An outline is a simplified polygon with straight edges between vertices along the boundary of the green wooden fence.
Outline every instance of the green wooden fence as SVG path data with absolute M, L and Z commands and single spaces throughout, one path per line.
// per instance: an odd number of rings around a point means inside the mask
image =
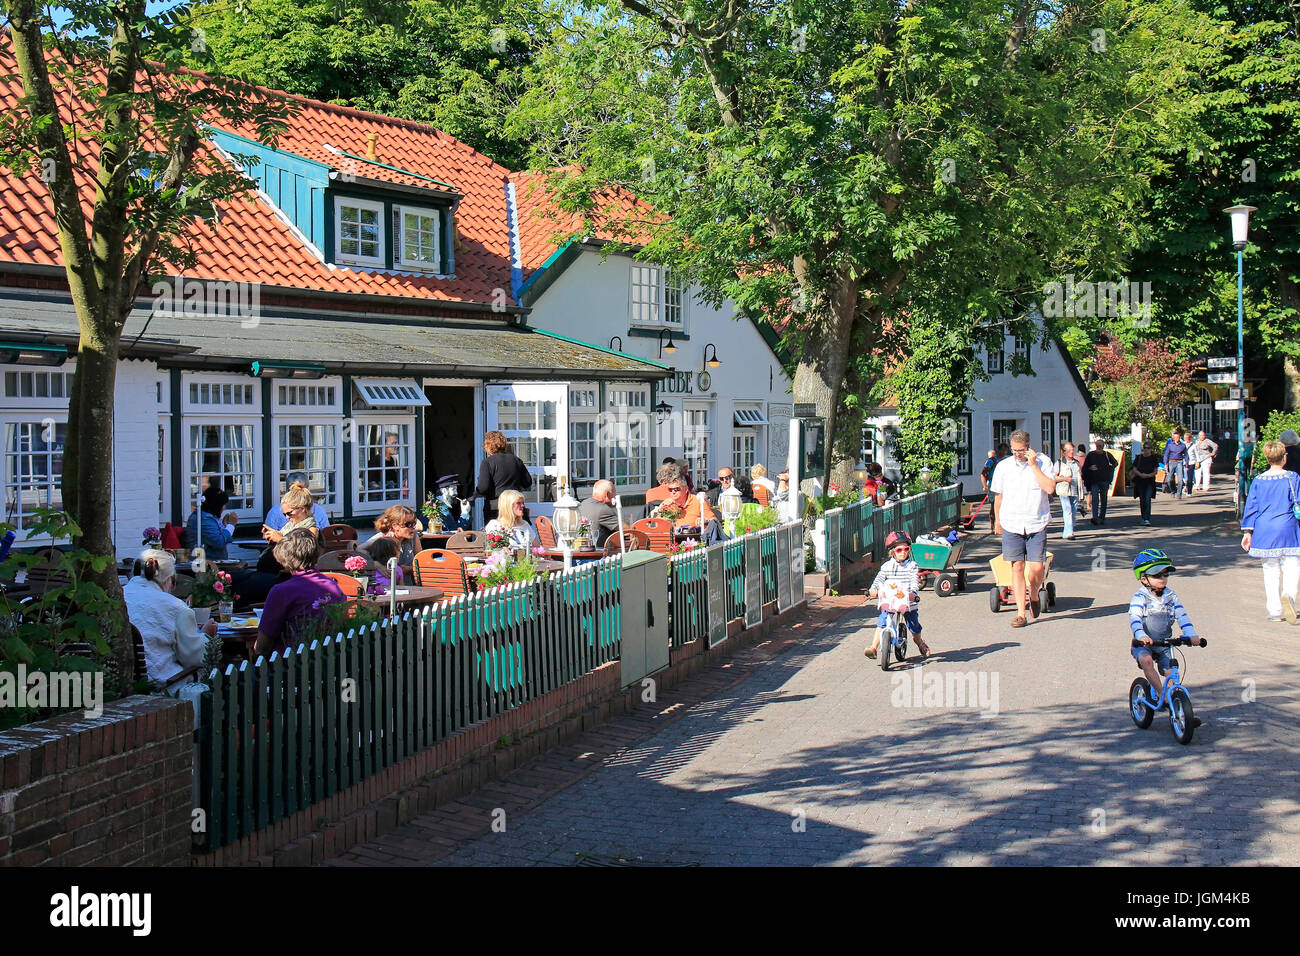
M 839 563 L 862 559 L 878 562 L 885 559 L 884 539 L 891 531 L 906 530 L 912 538 L 946 525 L 955 524 L 960 515 L 961 487 L 954 484 L 879 507 L 867 500 L 827 511 L 824 517 L 825 552 L 831 587 L 839 583 Z

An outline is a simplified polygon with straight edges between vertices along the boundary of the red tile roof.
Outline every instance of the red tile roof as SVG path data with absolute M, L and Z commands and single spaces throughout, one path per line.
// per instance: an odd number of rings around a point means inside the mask
M 517 217 L 523 276 L 524 281 L 567 241 L 583 233 L 583 214 L 561 210 L 547 181 L 549 173 L 529 171 L 510 173 L 510 182 L 515 185 Z M 646 245 L 651 237 L 647 230 L 661 215 L 646 202 L 622 190 L 606 189 L 594 194 L 595 210 L 592 215 L 597 224 L 595 238 L 624 242 L 634 246 Z
M 220 203 L 218 223 L 194 223 L 185 236 L 197 256 L 197 267 L 185 270 L 187 275 L 200 279 L 235 280 L 324 292 L 383 295 L 430 301 L 490 304 L 500 299 L 496 290 L 510 291 L 511 270 L 505 187 L 508 170 L 454 138 L 427 125 L 300 98 L 268 90 L 266 95 L 283 98 L 299 110 L 277 143 L 279 149 L 346 171 L 347 159 L 325 149 L 325 144 L 365 157 L 368 134 L 377 134 L 377 159 L 408 174 L 359 159 L 356 174 L 388 182 L 443 189 L 419 176 L 429 177 L 451 185 L 463 196 L 456 217 L 459 240 L 455 253 L 455 279 L 333 266 L 322 263 L 268 203 L 257 196 Z M 23 175 L 0 171 L 0 261 L 37 266 L 63 265 L 47 188 L 35 170 Z M 15 110 L 21 87 L 11 47 L 0 34 L 0 109 Z M 88 216 L 94 188 L 87 173 L 77 175 Z M 66 116 L 85 115 L 84 104 L 74 110 L 69 96 L 61 104 Z M 251 138 L 251 130 L 217 121 L 214 126 Z M 212 162 L 215 156 L 208 151 L 199 158 Z

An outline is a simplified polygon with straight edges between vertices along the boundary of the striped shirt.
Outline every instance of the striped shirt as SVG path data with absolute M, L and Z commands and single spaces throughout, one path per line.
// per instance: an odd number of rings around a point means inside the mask
M 1144 585 L 1133 595 L 1129 610 L 1130 623 L 1134 638 L 1148 637 L 1154 640 L 1166 640 L 1172 637 L 1172 625 L 1175 618 L 1184 636 L 1191 638 L 1198 637 L 1185 609 L 1172 589 L 1167 587 L 1159 597 Z
M 919 568 L 916 562 L 911 558 L 901 563 L 891 557 L 883 563 L 870 589 L 882 594 L 885 585 L 896 582 L 904 588 L 909 595 L 919 594 L 920 589 Z M 909 600 L 909 610 L 916 610 L 919 606 L 917 600 Z

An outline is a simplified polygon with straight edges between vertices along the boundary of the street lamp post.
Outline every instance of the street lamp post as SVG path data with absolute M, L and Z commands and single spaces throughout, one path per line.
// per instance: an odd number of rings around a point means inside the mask
M 1249 214 L 1256 211 L 1256 207 L 1238 204 L 1224 209 L 1223 212 L 1230 215 L 1233 245 L 1237 253 L 1237 334 L 1238 341 L 1237 364 L 1237 385 L 1241 403 L 1239 410 L 1237 435 L 1239 452 L 1243 441 L 1244 425 L 1244 356 L 1243 333 L 1244 310 L 1243 303 L 1243 257 L 1247 242 Z

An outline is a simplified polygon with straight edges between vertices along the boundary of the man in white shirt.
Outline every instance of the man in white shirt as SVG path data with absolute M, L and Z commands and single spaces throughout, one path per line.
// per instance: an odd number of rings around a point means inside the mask
M 1194 476 L 1188 481 L 1189 493 L 1196 490 L 1205 491 L 1210 491 L 1210 473 L 1213 460 L 1219 449 L 1219 445 L 1207 437 L 1206 432 L 1202 430 L 1198 434 L 1196 440 L 1189 446 L 1189 458 L 1194 467 Z
M 1035 453 L 1029 447 L 1030 433 L 1019 429 L 1010 435 L 1011 455 L 999 462 L 994 471 L 989 490 L 995 495 L 994 506 L 995 531 L 1002 537 L 1002 557 L 1013 565 L 1012 588 L 1018 611 L 1012 627 L 1026 626 L 1027 591 L 1033 597 L 1028 599 L 1028 606 L 1035 619 L 1040 613 L 1038 593 L 1044 579 L 1047 526 L 1051 519 L 1050 496 L 1055 487 L 1052 461 L 1046 456 Z

